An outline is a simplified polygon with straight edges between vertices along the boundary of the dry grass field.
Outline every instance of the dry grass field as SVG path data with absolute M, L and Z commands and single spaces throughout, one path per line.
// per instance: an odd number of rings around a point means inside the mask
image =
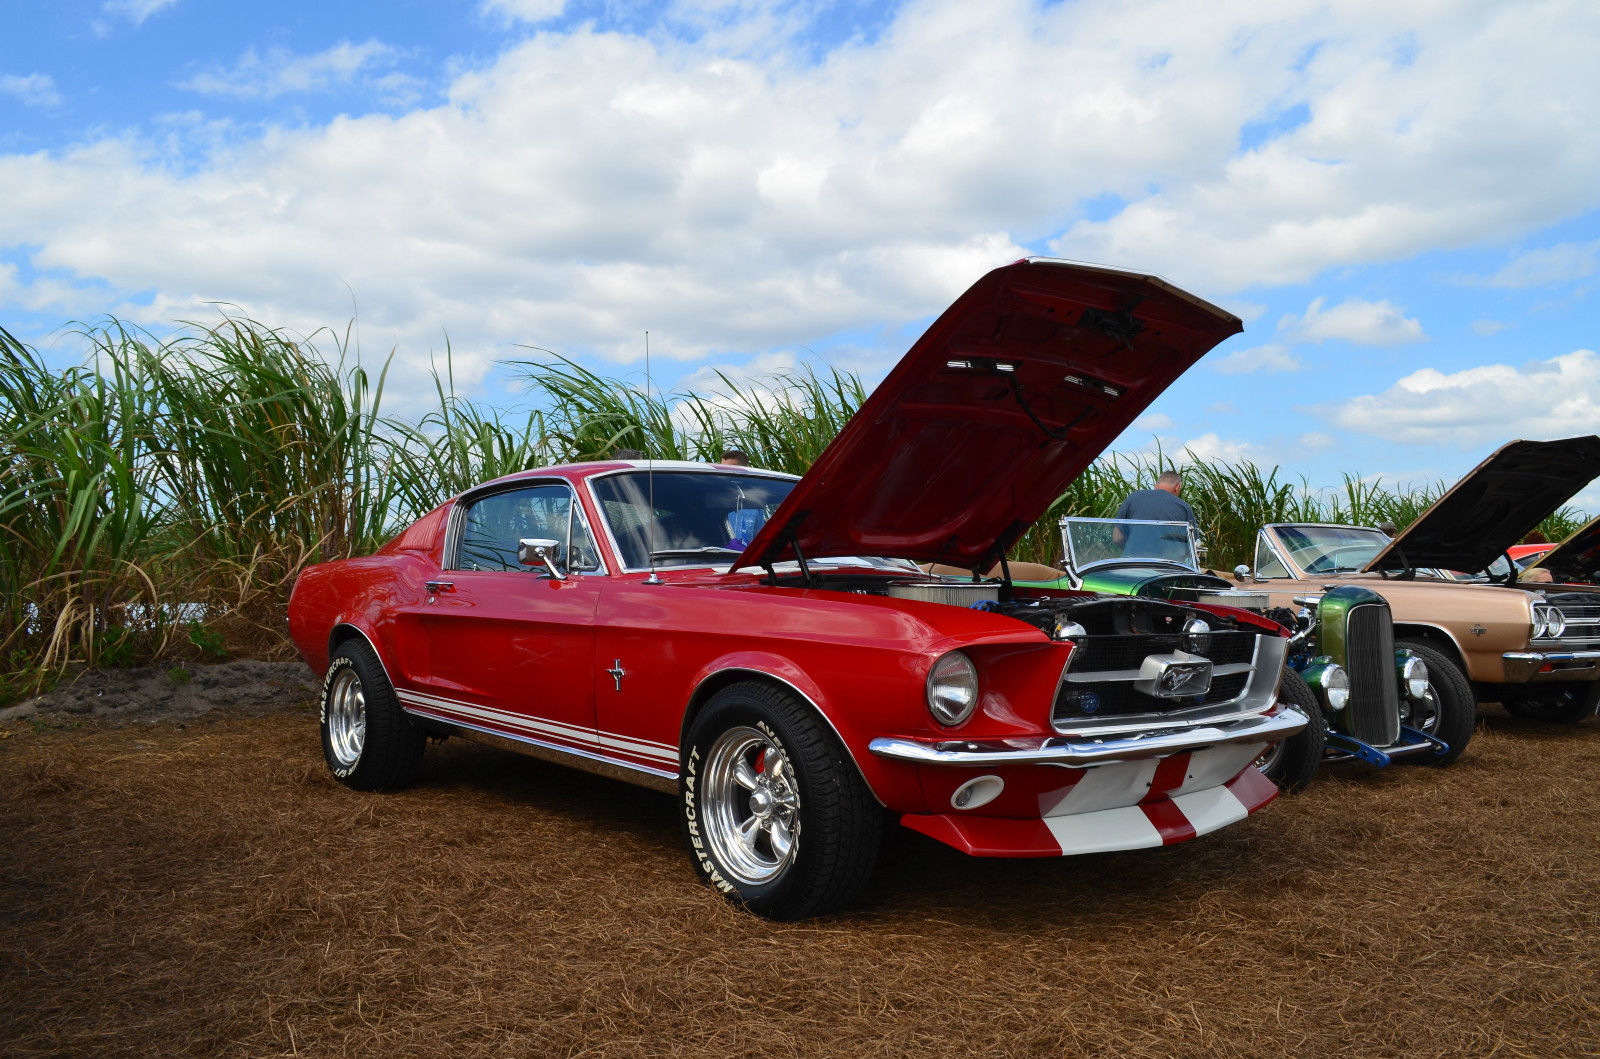
M 1520 722 L 1488 706 L 1467 757 L 1454 769 L 1329 767 L 1310 790 L 1219 834 L 1163 850 L 1043 862 L 975 861 L 908 834 L 890 853 L 864 899 L 842 916 L 773 926 L 728 906 L 696 883 L 681 847 L 672 799 L 456 740 L 431 749 L 425 781 L 398 795 L 359 795 L 325 775 L 309 703 L 291 708 L 223 711 L 151 724 L 91 720 L 70 728 L 10 722 L 0 748 L 0 1052 L 7 1056 L 641 1056 L 645 1055 L 1542 1056 L 1600 1054 L 1600 840 L 1595 829 L 1600 721 L 1559 729 Z

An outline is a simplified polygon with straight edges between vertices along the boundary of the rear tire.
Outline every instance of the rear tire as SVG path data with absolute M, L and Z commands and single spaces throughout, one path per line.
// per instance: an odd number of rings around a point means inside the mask
M 376 654 L 364 640 L 354 639 L 343 644 L 333 653 L 320 695 L 320 728 L 325 760 L 336 780 L 357 790 L 393 789 L 410 783 L 418 774 L 427 737 L 401 710 L 397 697 Z
M 883 813 L 842 745 L 820 717 L 792 693 L 764 684 L 747 681 L 718 691 L 690 726 L 681 750 L 680 808 L 691 859 L 702 880 L 737 903 L 766 918 L 789 920 L 819 915 L 840 908 L 856 896 L 871 874 L 880 845 Z
M 1285 793 L 1302 791 L 1314 776 L 1324 756 L 1326 727 L 1323 714 L 1310 687 L 1296 671 L 1285 668 L 1281 676 L 1278 695 L 1279 701 L 1296 709 L 1308 717 L 1309 723 L 1300 733 L 1268 745 L 1254 764 Z
M 1557 723 L 1577 723 L 1595 714 L 1600 700 L 1600 681 L 1559 685 L 1548 685 L 1538 691 L 1503 692 L 1502 705 L 1513 715 L 1522 718 Z
M 1419 754 L 1406 760 L 1437 767 L 1450 764 L 1460 758 L 1476 727 L 1476 700 L 1471 684 L 1456 664 L 1438 649 L 1420 641 L 1397 640 L 1395 646 L 1411 651 L 1423 661 L 1429 671 L 1429 689 L 1422 704 L 1402 696 L 1402 704 L 1410 707 L 1409 715 L 1403 718 L 1409 725 L 1445 742 L 1450 749 L 1443 755 Z

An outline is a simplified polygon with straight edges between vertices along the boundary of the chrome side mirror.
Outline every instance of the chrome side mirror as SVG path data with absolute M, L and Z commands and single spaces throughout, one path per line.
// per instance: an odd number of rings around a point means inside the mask
M 519 540 L 517 553 L 519 563 L 526 566 L 544 565 L 552 577 L 558 580 L 565 580 L 567 575 L 557 565 L 561 560 L 561 543 L 555 539 L 539 538 L 524 538 Z
M 1233 572 L 1236 579 L 1242 582 L 1251 578 L 1252 572 L 1250 567 L 1245 564 L 1239 564 L 1234 568 Z

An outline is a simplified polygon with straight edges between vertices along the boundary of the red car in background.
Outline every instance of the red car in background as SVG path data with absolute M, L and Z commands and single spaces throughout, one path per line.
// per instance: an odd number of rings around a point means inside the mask
M 1277 623 L 1228 607 L 1013 587 L 1009 581 L 930 577 L 915 562 L 992 567 L 1088 463 L 1185 369 L 1240 325 L 1234 317 L 1151 276 L 1033 259 L 988 273 L 931 326 L 804 477 L 715 465 L 616 461 L 544 468 L 489 482 L 442 504 L 371 556 L 310 567 L 298 578 L 288 610 L 293 639 L 322 680 L 320 720 L 326 763 L 346 786 L 378 790 L 414 780 L 427 736 L 478 735 L 675 794 L 693 864 L 710 885 L 759 913 L 782 919 L 818 914 L 849 901 L 871 873 L 885 816 L 972 855 L 1016 857 L 1153 847 L 1189 839 L 1242 819 L 1272 799 L 1276 788 L 1251 764 L 1267 744 L 1300 731 L 1307 719 L 1275 702 L 1287 635 Z

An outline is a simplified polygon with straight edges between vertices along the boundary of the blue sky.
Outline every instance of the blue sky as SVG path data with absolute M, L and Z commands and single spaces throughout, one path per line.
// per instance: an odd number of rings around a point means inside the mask
M 1255 460 L 1329 486 L 1345 471 L 1402 481 L 1453 480 L 1503 441 L 1600 431 L 1600 6 L 1589 0 L 1538 2 L 1148 3 L 925 0 L 903 4 L 698 0 L 661 3 L 482 0 L 226 4 L 208 0 L 9 0 L 0 77 L 0 325 L 64 362 L 78 355 L 61 325 L 110 315 L 158 331 L 178 320 L 214 320 L 221 301 L 270 324 L 306 333 L 355 321 L 364 358 L 395 352 L 389 395 L 399 411 L 430 396 L 429 365 L 449 344 L 460 389 L 508 405 L 520 399 L 500 363 L 534 346 L 562 351 L 600 372 L 642 379 L 643 331 L 650 330 L 655 385 L 707 385 L 716 369 L 756 382 L 808 362 L 852 368 L 874 382 L 943 307 L 988 268 L 1034 253 L 1151 270 L 1239 313 L 1247 327 L 1177 383 L 1116 446 Z

